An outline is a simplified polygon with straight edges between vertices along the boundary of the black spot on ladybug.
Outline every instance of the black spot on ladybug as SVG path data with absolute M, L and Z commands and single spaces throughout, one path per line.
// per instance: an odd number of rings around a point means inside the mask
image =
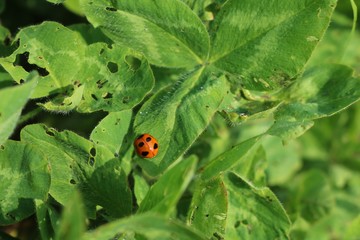
M 141 139 L 144 135 L 143 133 L 142 135 L 141 135 L 136 139 Z
M 144 146 L 144 142 L 141 142 L 137 145 L 140 147 Z
M 141 152 L 141 155 L 145 157 L 150 153 L 146 151 L 143 152 Z
M 147 137 L 146 140 L 146 142 L 150 142 L 151 141 L 151 137 Z
M 158 144 L 156 143 L 155 143 L 153 148 L 156 149 L 158 148 Z

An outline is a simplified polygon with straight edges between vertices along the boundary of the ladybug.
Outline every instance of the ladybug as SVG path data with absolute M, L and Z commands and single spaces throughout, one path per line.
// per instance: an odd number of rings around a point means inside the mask
M 143 158 L 152 158 L 156 156 L 158 152 L 159 146 L 157 141 L 154 137 L 149 134 L 141 134 L 134 142 L 134 146 L 138 155 Z

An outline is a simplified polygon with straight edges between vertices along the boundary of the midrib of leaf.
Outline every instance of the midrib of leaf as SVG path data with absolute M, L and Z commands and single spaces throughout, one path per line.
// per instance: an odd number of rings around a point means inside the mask
M 176 123 L 176 117 L 180 115 L 179 112 L 179 106 L 181 106 L 184 101 L 187 100 L 187 97 L 200 78 L 205 68 L 203 65 L 196 73 L 197 74 L 193 77 L 197 80 L 191 82 L 189 86 L 188 84 L 187 90 L 189 90 L 184 94 L 182 95 L 180 101 L 176 104 L 175 102 L 174 107 L 176 108 L 175 112 L 173 116 L 172 126 L 171 129 L 174 129 L 174 127 Z M 171 131 L 171 135 L 170 139 L 174 139 L 174 137 L 175 131 Z M 166 152 L 164 156 L 166 156 L 167 153 L 170 145 L 166 148 Z M 190 79 L 186 79 L 184 81 L 188 80 Z M 176 91 L 175 93 L 172 94 L 176 94 Z M 190 146 L 189 144 L 188 149 Z M 189 78 L 191 78 L 190 76 Z
M 215 59 L 211 59 L 210 57 L 210 62 L 214 64 L 215 63 L 220 60 L 226 57 L 234 52 L 239 49 L 243 47 L 243 46 L 255 41 L 261 37 L 265 35 L 269 32 L 287 22 L 295 17 L 299 15 L 303 12 L 307 10 L 308 8 L 314 4 L 314 6 L 317 2 L 314 1 L 307 5 L 305 8 L 301 9 L 283 20 L 273 26 L 267 30 L 261 33 L 260 33 L 242 44 L 218 57 Z
M 154 26 L 157 28 L 161 29 L 165 32 L 173 39 L 177 42 L 181 43 L 181 45 L 185 47 L 195 58 L 198 63 L 201 64 L 203 63 L 203 60 L 190 48 L 180 39 L 179 39 L 170 32 L 163 28 L 159 25 L 146 18 L 139 14 L 139 15 L 132 13 L 127 12 L 122 10 L 117 9 L 116 13 L 117 12 L 119 12 L 125 15 L 126 16 L 130 16 L 129 21 L 131 18 L 132 17 L 141 19 L 144 21 L 145 21 Z M 110 31 L 108 27 L 104 26 L 106 29 Z M 137 24 L 139 23 L 137 22 L 136 22 Z M 102 25 L 101 23 L 100 25 Z M 111 32 L 113 32 L 112 30 Z M 205 59 L 204 61 L 206 61 Z

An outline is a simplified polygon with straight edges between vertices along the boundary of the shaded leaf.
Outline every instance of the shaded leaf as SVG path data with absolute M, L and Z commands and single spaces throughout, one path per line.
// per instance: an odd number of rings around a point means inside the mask
M 79 183 L 79 187 L 85 198 L 85 203 L 95 206 L 97 205 L 102 206 L 108 215 L 114 218 L 119 218 L 131 214 L 132 210 L 132 194 L 128 185 L 127 176 L 120 166 L 120 163 L 118 159 L 114 159 L 106 162 L 104 165 L 97 167 L 91 175 L 91 176 L 85 173 L 78 173 L 80 179 L 81 177 L 81 182 Z
M 62 217 L 60 221 L 59 228 L 55 236 L 55 240 L 67 240 L 80 239 L 84 232 L 86 228 L 85 221 L 85 214 L 84 207 L 80 195 L 76 190 L 74 192 L 69 200 L 70 200 L 65 206 L 65 208 L 62 214 Z
M 0 224 L 3 225 L 18 222 L 34 213 L 35 210 L 33 200 L 36 199 L 45 199 L 47 198 L 50 185 L 50 168 L 47 157 L 41 152 L 30 145 L 19 142 L 8 140 L 4 145 L 0 145 L 0 177 L 1 181 L 0 188 Z

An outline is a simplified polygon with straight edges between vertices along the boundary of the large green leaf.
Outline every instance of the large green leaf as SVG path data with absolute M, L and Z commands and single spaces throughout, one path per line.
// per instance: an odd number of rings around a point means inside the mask
M 2 144 L 12 133 L 23 108 L 27 102 L 37 84 L 38 75 L 33 73 L 29 77 L 29 82 L 18 86 L 11 87 L 5 88 L 0 90 L 0 144 Z
M 192 71 L 185 75 L 172 85 L 163 89 L 147 101 L 142 107 L 136 116 L 134 124 L 134 130 L 137 135 L 145 133 L 149 133 L 157 139 L 159 144 L 159 151 L 157 156 L 150 160 L 139 160 L 138 162 L 150 175 L 156 175 L 160 173 L 164 170 L 185 152 L 206 127 L 223 100 L 228 91 L 228 87 L 224 76 L 217 73 L 213 68 L 200 68 Z
M 27 125 L 21 132 L 21 140 L 30 144 L 36 147 L 45 153 L 51 165 L 52 174 L 51 175 L 51 180 L 50 193 L 55 200 L 62 204 L 64 204 L 68 202 L 71 196 L 73 190 L 79 182 L 78 176 L 74 173 L 74 169 L 81 165 L 83 169 L 87 168 L 90 173 L 93 169 L 93 167 L 97 162 L 95 156 L 91 156 L 93 145 L 91 142 L 81 137 L 70 131 L 66 131 L 59 133 L 55 129 L 47 127 L 44 125 L 36 124 L 38 125 Z
M 279 201 L 270 189 L 266 188 L 256 188 L 235 174 L 230 172 L 223 177 L 224 182 L 228 192 L 229 205 L 227 215 L 227 222 L 225 239 L 289 239 L 288 233 L 290 226 L 290 221 Z
M 88 0 L 82 0 L 85 13 L 88 19 L 95 27 L 99 27 L 113 40 L 124 45 L 132 48 L 144 54 L 151 63 L 159 66 L 176 67 L 190 67 L 202 63 L 207 59 L 209 46 L 209 37 L 205 27 L 197 16 L 184 4 L 180 1 L 176 0 L 168 0 L 150 1 L 146 0 L 128 1 L 112 1 L 100 0 L 96 1 Z
M 219 68 L 241 77 L 241 83 L 245 88 L 256 90 L 268 90 L 282 88 L 301 71 L 316 45 L 323 35 L 329 24 L 331 15 L 337 0 L 319 0 L 311 1 L 297 0 L 293 1 L 269 0 L 264 5 L 261 1 L 256 2 L 249 0 L 228 0 L 216 17 L 210 31 L 212 38 L 212 47 L 210 60 Z
M 110 47 L 104 43 L 96 43 L 91 45 L 86 49 L 85 58 L 81 69 L 78 73 L 77 78 L 81 80 L 76 84 L 84 84 L 85 86 L 83 97 L 83 101 L 79 105 L 78 110 L 82 112 L 90 112 L 99 110 L 114 111 L 121 111 L 125 109 L 130 109 L 143 100 L 144 96 L 151 90 L 154 84 L 154 78 L 148 62 L 140 55 L 119 45 L 113 45 Z
M 0 225 L 18 222 L 34 213 L 35 210 L 33 200 L 36 199 L 41 199 L 43 200 L 47 198 L 50 185 L 50 166 L 47 157 L 41 152 L 30 145 L 19 142 L 8 140 L 4 145 L 0 145 L 0 177 L 1 181 L 0 186 Z
M 91 112 L 99 110 L 118 111 L 131 108 L 140 102 L 152 88 L 154 83 L 152 72 L 146 60 L 140 55 L 126 48 L 115 45 L 110 46 L 105 43 L 98 42 L 88 45 L 85 40 L 92 42 L 96 37 L 90 34 L 97 35 L 96 31 L 87 31 L 83 29 L 82 34 L 71 30 L 55 22 L 45 22 L 40 25 L 31 26 L 23 29 L 19 32 L 16 38 L 19 42 L 19 47 L 9 56 L 5 58 L 0 58 L 0 63 L 18 83 L 30 74 L 18 62 L 19 55 L 25 57 L 30 66 L 26 66 L 38 70 L 41 75 L 38 85 L 31 98 L 38 98 L 51 95 L 52 100 L 40 105 L 51 111 L 68 112 L 76 108 L 82 112 Z
M 45 22 L 37 26 L 32 26 L 22 29 L 17 35 L 15 39 L 19 41 L 19 47 L 7 58 L 1 59 L 0 63 L 11 75 L 18 82 L 22 79 L 26 79 L 28 72 L 16 62 L 16 57 L 21 54 L 25 55 L 29 64 L 35 64 L 37 70 L 41 70 L 42 76 L 35 91 L 32 96 L 34 98 L 46 96 L 68 86 L 75 81 L 74 77 L 81 68 L 86 46 L 85 43 L 78 33 L 72 31 L 55 22 Z
M 146 239 L 158 240 L 159 239 L 180 239 L 203 240 L 207 239 L 200 233 L 180 222 L 161 217 L 157 215 L 149 214 L 140 214 L 130 217 L 115 221 L 102 226 L 91 232 L 86 233 L 82 239 L 85 240 L 106 240 L 114 238 L 116 236 L 121 236 L 121 233 L 128 232 L 133 232 L 141 234 L 147 237 Z
M 196 186 L 189 210 L 188 219 L 188 223 L 196 229 L 202 232 L 208 239 L 212 239 L 214 237 L 218 239 L 223 239 L 225 234 L 225 229 L 227 214 L 227 208 L 228 202 L 227 193 L 224 185 L 220 177 L 218 177 L 208 181 L 199 180 Z
M 142 213 L 148 211 L 157 212 L 166 215 L 170 215 L 175 208 L 178 201 L 190 182 L 193 177 L 195 170 L 197 160 L 195 156 L 191 156 L 190 158 L 184 159 L 179 163 L 170 169 L 162 175 L 159 179 L 150 189 L 147 194 L 142 201 L 138 209 L 138 213 Z
M 52 167 L 52 171 L 50 193 L 55 199 L 62 204 L 66 204 L 71 196 L 72 192 L 76 187 L 82 191 L 89 216 L 93 218 L 96 205 L 100 205 L 113 217 L 121 217 L 131 213 L 132 205 L 131 192 L 130 192 L 125 172 L 120 168 L 120 162 L 116 159 L 110 160 L 114 157 L 114 153 L 102 147 L 96 148 L 93 143 L 69 131 L 58 132 L 43 125 L 29 125 L 22 130 L 21 136 L 22 141 L 28 142 L 38 147 L 47 154 Z

